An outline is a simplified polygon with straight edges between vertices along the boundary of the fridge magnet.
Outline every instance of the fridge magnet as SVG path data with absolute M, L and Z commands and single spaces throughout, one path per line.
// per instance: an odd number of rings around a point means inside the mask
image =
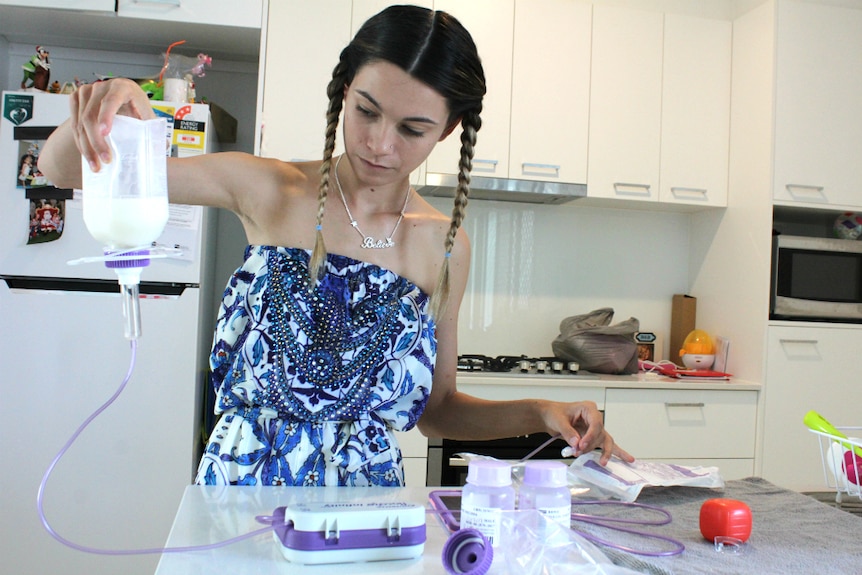
M 38 167 L 39 154 L 49 129 L 15 127 L 15 136 L 18 146 L 18 153 L 16 157 L 16 178 L 15 187 L 24 190 L 25 197 L 29 202 L 28 231 L 27 244 L 43 243 L 59 239 L 63 232 L 65 221 L 65 200 L 71 198 L 73 191 L 54 187 L 41 172 Z
M 33 117 L 33 96 L 31 95 L 9 93 L 5 93 L 3 105 L 3 117 L 15 126 L 19 126 Z
M 30 197 L 30 216 L 28 244 L 43 243 L 59 239 L 63 231 L 65 219 L 65 203 L 64 199 L 48 198 L 34 198 Z
M 40 171 L 37 164 L 40 147 L 40 142 L 23 141 L 19 141 L 19 157 L 17 171 L 16 187 L 23 188 L 41 187 L 47 185 L 47 179 Z

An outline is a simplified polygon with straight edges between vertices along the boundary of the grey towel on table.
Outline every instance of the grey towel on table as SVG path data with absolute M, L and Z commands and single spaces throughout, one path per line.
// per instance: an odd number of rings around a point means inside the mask
M 811 497 L 779 487 L 760 478 L 727 481 L 724 489 L 709 489 L 686 487 L 644 488 L 636 502 L 662 507 L 672 514 L 674 520 L 668 525 L 633 528 L 675 538 L 684 544 L 686 549 L 682 554 L 670 557 L 647 557 L 600 547 L 614 563 L 645 573 L 656 575 L 721 574 L 862 574 L 862 518 L 822 503 Z M 700 509 L 703 502 L 716 497 L 735 499 L 745 502 L 752 510 L 753 523 L 752 534 L 740 553 L 716 552 L 713 543 L 706 541 L 700 533 L 699 522 Z M 639 549 L 663 550 L 668 548 L 654 541 L 574 522 L 572 527 L 589 531 L 603 538 Z

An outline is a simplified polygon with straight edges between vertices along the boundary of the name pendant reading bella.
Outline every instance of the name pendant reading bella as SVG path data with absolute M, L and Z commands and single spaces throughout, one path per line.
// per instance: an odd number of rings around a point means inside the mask
M 389 248 L 394 246 L 394 242 L 391 238 L 387 238 L 384 240 L 376 240 L 370 236 L 365 236 L 361 244 L 361 248 L 374 249 L 380 249 Z

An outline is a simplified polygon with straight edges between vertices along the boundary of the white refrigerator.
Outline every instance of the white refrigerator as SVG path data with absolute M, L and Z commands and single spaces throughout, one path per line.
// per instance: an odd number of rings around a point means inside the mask
M 46 135 L 69 115 L 67 96 L 30 92 L 4 92 L 0 134 L 0 348 L 4 357 L 0 382 L 0 452 L 6 461 L 0 479 L 0 555 L 4 571 L 18 575 L 117 573 L 153 573 L 158 560 L 157 555 L 112 557 L 78 552 L 56 542 L 41 525 L 36 506 L 37 488 L 50 461 L 84 419 L 115 392 L 131 365 L 130 343 L 124 338 L 122 310 L 115 273 L 97 262 L 70 266 L 68 261 L 102 254 L 102 247 L 89 234 L 83 222 L 80 191 L 59 190 L 48 184 L 28 156 L 37 156 Z M 93 422 L 58 465 L 45 491 L 45 513 L 53 528 L 73 542 L 99 549 L 161 548 L 166 539 L 185 486 L 190 483 L 198 457 L 206 380 L 205 353 L 212 336 L 212 306 L 207 295 L 211 288 L 213 217 L 207 209 L 172 205 L 170 222 L 158 242 L 182 248 L 181 258 L 155 260 L 141 273 L 141 331 L 132 378 L 117 402 Z M 174 130 L 175 154 L 205 153 L 209 148 L 211 131 L 205 107 L 153 103 Z

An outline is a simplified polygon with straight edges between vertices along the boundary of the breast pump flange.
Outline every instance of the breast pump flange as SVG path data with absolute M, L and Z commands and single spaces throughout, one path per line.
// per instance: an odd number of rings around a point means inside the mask
M 169 217 L 166 154 L 168 148 L 166 122 L 162 119 L 142 120 L 124 116 L 115 116 L 110 134 L 106 139 L 111 148 L 111 162 L 103 163 L 99 171 L 93 171 L 82 156 L 83 218 L 89 233 L 105 246 L 103 257 L 75 260 L 69 264 L 100 260 L 116 273 L 120 285 L 125 323 L 124 335 L 129 340 L 137 339 L 141 334 L 139 287 L 142 269 L 150 264 L 151 247 L 163 231 Z M 155 257 L 168 257 L 178 254 L 161 249 Z

